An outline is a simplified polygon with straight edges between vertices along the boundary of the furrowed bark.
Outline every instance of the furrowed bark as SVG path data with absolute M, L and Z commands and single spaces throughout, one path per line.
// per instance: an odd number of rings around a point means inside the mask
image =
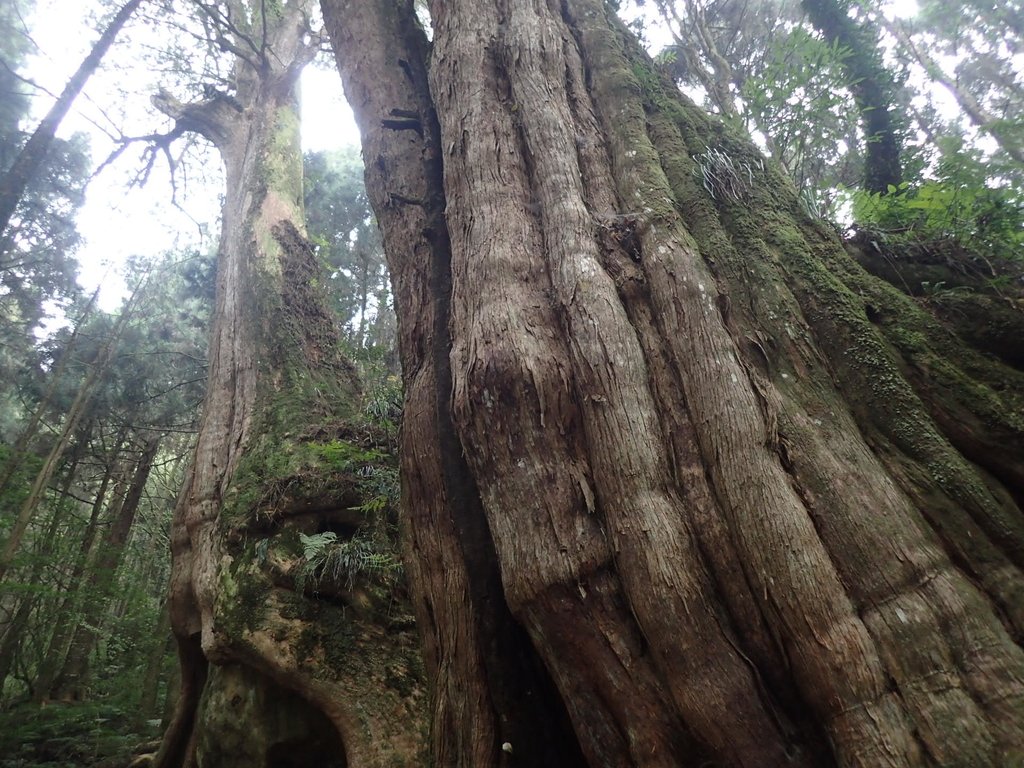
M 551 695 L 552 684 L 520 626 L 510 614 L 502 592 L 491 539 L 480 509 L 479 493 L 468 470 L 452 424 L 450 392 L 450 241 L 444 218 L 445 203 L 441 175 L 442 152 L 434 108 L 427 91 L 427 42 L 410 2 L 327 0 L 321 4 L 347 95 L 361 125 L 368 192 L 384 235 L 399 323 L 405 399 L 400 452 L 401 458 L 406 559 L 433 690 L 431 721 L 435 765 L 500 765 L 502 744 L 510 744 L 517 759 L 533 765 L 578 765 L 581 760 L 561 703 Z M 399 127 L 393 117 L 415 114 Z
M 834 236 L 802 215 L 793 187 L 734 129 L 709 119 L 661 77 L 635 41 L 600 1 L 433 3 L 429 81 L 394 19 L 407 4 L 377 4 L 323 3 L 340 69 L 363 132 L 368 182 L 393 274 L 407 388 L 403 467 L 409 566 L 427 641 L 434 696 L 433 745 L 447 765 L 498 765 L 489 700 L 503 659 L 484 641 L 472 592 L 481 575 L 472 557 L 482 539 L 493 547 L 505 603 L 552 677 L 587 765 L 999 766 L 1024 758 L 1021 537 L 1021 373 L 976 352 L 906 295 L 861 269 Z M 710 148 L 726 154 L 744 174 L 731 189 L 705 190 L 695 158 Z M 461 506 L 444 483 L 442 460 L 460 450 L 480 506 Z M 411 107 L 438 120 L 402 134 L 384 126 L 388 115 Z M 454 709 L 450 686 L 472 692 Z M 437 162 L 443 173 L 443 206 L 436 191 Z

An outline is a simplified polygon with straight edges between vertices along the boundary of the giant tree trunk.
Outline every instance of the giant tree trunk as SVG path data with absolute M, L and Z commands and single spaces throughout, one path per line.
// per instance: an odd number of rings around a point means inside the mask
M 301 158 L 296 93 L 297 76 L 315 52 L 306 42 L 311 1 L 259 5 L 267 15 L 247 17 L 238 3 L 229 33 L 240 55 L 236 68 L 237 94 L 184 105 L 163 94 L 158 103 L 184 127 L 201 132 L 216 144 L 224 161 L 227 181 L 210 352 L 208 388 L 193 464 L 177 506 L 171 532 L 173 562 L 169 606 L 183 673 L 177 708 L 156 761 L 157 766 L 283 766 L 303 748 L 300 764 L 366 766 L 416 764 L 422 743 L 418 640 L 400 602 L 381 589 L 364 588 L 352 579 L 297 580 L 303 554 L 299 536 L 333 532 L 342 540 L 368 522 L 361 506 L 367 467 L 379 460 L 357 418 L 359 388 L 353 368 L 341 355 L 336 320 L 327 312 L 317 258 L 303 234 Z
M 664 80 L 601 0 L 431 2 L 434 39 L 428 48 L 408 0 L 322 0 L 338 64 L 362 132 L 368 184 L 392 271 L 406 389 L 402 467 L 408 565 L 427 648 L 435 764 L 447 766 L 564 765 L 575 759 L 594 766 L 1002 766 L 1024 760 L 1024 579 L 1022 373 L 973 351 L 908 297 L 854 264 L 836 237 L 802 214 L 792 186 L 735 131 L 708 118 Z M 711 148 L 742 169 L 711 197 L 692 158 Z

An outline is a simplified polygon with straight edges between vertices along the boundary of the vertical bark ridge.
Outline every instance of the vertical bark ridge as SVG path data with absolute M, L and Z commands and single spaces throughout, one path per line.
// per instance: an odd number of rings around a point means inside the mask
M 700 764 L 702 748 L 724 765 L 779 765 L 791 746 L 798 764 L 998 766 L 1021 754 L 1021 657 L 1000 619 L 1020 626 L 1019 515 L 1007 493 L 958 454 L 976 461 L 1013 491 L 1014 459 L 991 459 L 975 424 L 993 423 L 1013 441 L 1019 431 L 1012 417 L 998 418 L 1000 372 L 976 358 L 944 369 L 899 325 L 876 321 L 867 303 L 921 320 L 850 266 L 840 247 L 800 217 L 791 191 L 747 143 L 702 116 L 659 78 L 598 0 L 433 4 L 434 43 L 430 83 L 441 124 L 432 167 L 444 166 L 444 202 L 422 191 L 436 173 L 409 174 L 401 161 L 423 162 L 411 131 L 404 146 L 378 127 L 388 110 L 423 103 L 404 90 L 391 106 L 370 91 L 367 71 L 348 74 L 358 85 L 370 183 L 392 263 L 406 364 L 407 416 L 405 445 L 410 538 L 438 691 L 435 745 L 452 763 L 490 765 L 502 712 L 491 686 L 486 635 L 439 589 L 438 558 L 448 556 L 456 602 L 479 605 L 475 503 L 450 513 L 449 471 L 430 452 L 447 426 L 455 429 L 468 463 L 456 472 L 480 497 L 506 600 L 558 685 L 589 764 Z M 693 155 L 713 146 L 751 164 L 750 185 L 733 201 L 710 198 L 695 179 Z M 980 405 L 958 395 L 931 409 L 930 386 L 952 394 L 969 377 L 987 382 Z M 386 55 L 365 67 L 374 74 L 396 68 Z M 441 359 L 449 344 L 442 328 L 451 328 L 451 378 Z M 446 291 L 452 291 L 451 308 L 422 287 Z M 455 702 L 455 681 L 468 681 L 470 694 Z M 378 48 L 405 56 L 405 47 L 385 40 Z M 444 503 L 422 512 L 424 492 Z M 967 430 L 954 424 L 963 413 L 976 420 Z M 451 240 L 423 235 L 446 227 Z
M 579 413 L 572 398 L 573 384 L 560 321 L 549 302 L 550 280 L 539 234 L 527 211 L 532 196 L 522 166 L 517 130 L 509 117 L 508 84 L 489 42 L 498 22 L 494 8 L 462 15 L 458 4 L 436 10 L 432 77 L 459 84 L 453 89 L 433 88 L 440 115 L 461 116 L 441 125 L 443 145 L 458 147 L 445 164 L 453 285 L 452 327 L 470 330 L 452 339 L 455 421 L 463 444 L 476 446 L 467 456 L 478 483 L 500 564 L 505 593 L 512 611 L 527 618 L 535 641 L 574 627 L 575 642 L 596 648 L 632 636 L 631 617 L 616 607 L 622 600 L 589 600 L 586 582 L 612 558 L 594 510 L 593 482 L 578 436 Z M 615 705 L 606 693 L 610 673 L 634 706 L 653 712 L 663 708 L 660 691 L 648 683 L 657 678 L 643 669 L 648 662 L 639 654 L 623 649 L 643 667 L 634 674 L 622 670 L 621 662 L 600 669 L 586 661 L 569 680 L 562 668 L 567 660 L 547 659 L 560 683 L 572 682 L 575 697 L 566 696 L 583 749 L 594 760 L 606 752 L 616 764 L 668 765 L 678 761 L 672 730 L 661 730 L 665 720 L 633 724 L 643 739 L 618 724 L 620 744 L 610 750 L 601 722 L 616 722 Z M 557 601 L 558 594 L 569 596 L 574 585 L 581 597 Z M 460 87 L 482 77 L 486 87 Z M 602 616 L 597 623 L 584 619 L 596 611 Z M 518 217 L 499 214 L 517 208 Z M 513 332 L 524 325 L 528 334 Z
M 714 751 L 734 763 L 768 765 L 790 761 L 783 736 L 760 700 L 753 672 L 717 622 L 707 573 L 692 532 L 682 525 L 681 500 L 673 488 L 644 353 L 618 297 L 613 280 L 602 268 L 594 218 L 587 208 L 576 156 L 575 126 L 565 88 L 559 88 L 566 66 L 561 16 L 536 14 L 512 3 L 501 43 L 503 64 L 510 77 L 511 97 L 518 106 L 513 119 L 522 138 L 528 187 L 538 203 L 542 245 L 565 326 L 574 392 L 590 450 L 587 457 L 596 489 L 596 498 L 627 596 L 684 718 Z M 741 737 L 727 726 L 730 718 L 743 719 L 746 726 Z
M 1019 680 L 1018 655 L 984 601 L 941 555 L 930 537 L 921 537 L 921 517 L 858 438 L 857 422 L 841 411 L 813 412 L 813 402 L 832 405 L 838 402 L 826 375 L 791 368 L 775 375 L 776 384 L 784 393 L 780 429 L 787 455 L 803 485 L 819 495 L 817 512 L 811 507 L 819 531 L 879 648 L 930 750 L 950 760 L 968 754 L 968 764 L 994 764 L 990 730 L 998 734 L 1002 750 L 1019 743 L 1009 711 L 1018 705 L 1004 706 L 1000 697 L 1008 691 L 1014 700 Z M 731 264 L 733 278 L 739 269 L 736 253 L 746 253 L 741 268 L 753 274 L 760 255 L 767 255 L 766 263 L 777 263 L 780 257 L 770 253 L 733 220 L 729 232 L 739 234 L 734 251 L 722 233 L 710 240 L 723 248 L 710 257 L 723 266 Z M 797 324 L 783 328 L 777 318 L 800 319 L 801 310 L 792 300 L 779 312 L 745 313 L 767 331 L 766 339 L 811 338 L 811 328 Z M 683 206 L 693 212 L 701 207 L 694 202 L 692 173 L 676 173 L 673 182 Z M 742 285 L 778 285 L 777 276 L 765 275 L 752 281 L 746 276 L 729 285 L 742 297 Z M 847 339 L 848 330 L 832 326 L 829 344 L 819 342 L 819 349 L 835 350 L 835 339 Z M 840 422 L 825 446 L 821 436 L 821 417 Z M 966 623 L 973 638 L 966 643 L 948 628 Z M 997 674 L 1010 685 L 994 698 L 993 682 Z M 886 537 L 871 534 L 879 530 L 877 509 L 890 509 L 881 528 Z M 812 406 L 802 418 L 793 398 L 804 399 L 803 407 Z M 803 377 L 818 380 L 813 387 L 796 384 Z M 747 298 L 750 305 L 768 303 L 760 296 Z M 708 232 L 699 232 L 700 216 L 696 223 L 701 241 L 708 243 Z M 910 568 L 892 570 L 893 561 L 909 564 Z M 733 302 L 735 309 L 743 313 L 747 302 Z M 992 676 L 976 674 L 976 665 L 987 670 Z M 717 229 L 713 213 L 706 229 Z M 801 360 L 796 350 L 789 350 L 791 360 Z M 863 510 L 851 509 L 851 503 L 866 505 Z M 759 199 L 760 207 L 778 206 Z M 848 400 L 855 395 L 843 388 Z M 943 659 L 937 671 L 935 659 Z
M 777 439 L 771 416 L 771 397 L 755 387 L 720 316 L 715 279 L 704 265 L 693 237 L 682 227 L 672 190 L 661 169 L 659 153 L 647 135 L 647 119 L 637 98 L 641 89 L 621 42 L 611 33 L 602 9 L 590 3 L 570 3 L 570 17 L 588 65 L 596 107 L 610 141 L 613 172 L 624 202 L 640 207 L 646 224 L 641 236 L 641 258 L 668 350 L 682 377 L 685 397 L 700 426 L 700 446 L 719 504 L 765 610 L 785 640 L 801 692 L 829 728 L 838 755 L 849 764 L 906 765 L 919 760 L 912 731 L 899 703 L 888 690 L 885 671 L 869 632 L 846 593 L 842 580 L 810 517 L 804 500 L 796 492 L 774 448 Z
M 1024 373 L 978 352 L 944 328 L 911 299 L 884 281 L 874 280 L 845 254 L 821 248 L 819 232 L 808 236 L 813 247 L 822 252 L 825 267 L 837 275 L 850 290 L 862 296 L 883 335 L 904 360 L 905 377 L 927 404 L 927 411 L 945 438 L 968 459 L 990 471 L 1019 499 L 1024 498 L 1024 394 Z M 975 516 L 1020 567 L 1024 535 L 1024 519 L 1019 510 L 1009 513 L 993 510 L 991 497 L 970 467 L 959 469 L 964 463 L 958 456 L 956 476 L 939 478 L 942 489 Z
M 933 671 L 930 652 L 940 634 L 932 619 L 922 621 L 912 643 L 908 641 L 903 616 L 921 616 L 920 603 L 935 599 L 925 585 L 951 569 L 938 555 L 934 544 L 922 546 L 916 529 L 924 524 L 894 526 L 891 514 L 879 520 L 874 511 L 880 508 L 901 510 L 911 520 L 919 516 L 895 493 L 883 470 L 859 443 L 848 438 L 858 433 L 855 421 L 835 405 L 835 398 L 826 391 L 830 386 L 826 380 L 804 395 L 808 412 L 803 415 L 791 408 L 780 417 L 780 434 L 784 437 L 787 456 L 803 486 L 813 489 L 813 513 L 820 532 L 850 588 L 875 636 L 889 639 L 884 644 L 906 649 L 902 672 L 893 673 L 903 689 L 915 687 Z M 771 317 L 783 317 L 791 325 L 799 315 L 798 307 L 776 305 L 773 312 L 762 308 L 757 325 L 769 332 L 763 338 L 787 338 L 782 328 L 772 329 Z M 947 700 L 946 712 L 975 711 L 959 685 L 947 686 L 943 680 L 934 698 Z M 972 742 L 956 729 L 942 724 L 931 732 L 925 727 L 920 728 L 926 739 L 962 746 Z M 742 315 L 744 306 L 770 302 L 764 295 L 744 300 L 740 280 L 729 282 L 734 312 Z M 837 526 L 836 512 L 848 507 L 851 501 L 864 507 L 850 522 L 855 528 Z M 896 599 L 902 591 L 916 592 L 913 611 Z M 886 604 L 887 622 L 872 617 L 875 603 Z M 944 659 L 949 670 L 954 667 L 948 651 L 940 645 L 933 657 Z M 721 271 L 726 271 L 728 246 L 715 253 Z M 742 271 L 754 271 L 756 260 L 748 256 L 742 260 Z M 770 276 L 762 275 L 748 284 L 770 285 Z M 975 730 L 983 735 L 987 729 L 975 716 Z M 806 369 L 799 371 L 800 379 L 816 377 Z M 822 423 L 836 425 L 822 437 Z M 789 379 L 795 380 L 797 369 L 787 367 Z M 746 254 L 757 254 L 758 249 L 747 243 Z M 905 563 L 902 575 L 892 564 Z M 878 575 L 873 585 L 863 577 Z M 924 706 L 919 700 L 911 703 L 911 708 Z M 794 335 L 801 337 L 808 332 L 804 329 Z M 830 454 L 839 454 L 838 460 L 828 458 Z M 687 172 L 676 177 L 692 178 Z M 864 497 L 875 495 L 874 502 Z
M 602 131 L 593 112 L 575 39 L 571 37 L 563 41 L 568 95 L 587 207 L 598 216 L 603 267 L 615 282 L 620 299 L 639 340 L 650 371 L 650 381 L 667 444 L 667 451 L 678 493 L 704 561 L 712 573 L 721 608 L 730 618 L 716 617 L 725 624 L 734 624 L 736 629 L 723 629 L 730 641 L 744 648 L 740 653 L 753 659 L 756 674 L 768 683 L 759 685 L 763 698 L 776 700 L 794 720 L 802 721 L 803 734 L 790 734 L 791 743 L 805 743 L 821 764 L 825 749 L 813 725 L 809 725 L 797 702 L 798 696 L 785 672 L 787 665 L 782 649 L 759 607 L 718 509 L 701 455 L 691 414 L 681 393 L 681 382 L 666 353 L 642 271 L 635 259 L 636 239 L 629 226 L 621 226 L 617 212 L 625 209 L 617 198 Z
M 525 632 L 510 615 L 502 589 L 491 535 L 453 423 L 451 408 L 450 332 L 451 256 L 445 213 L 440 135 L 426 77 L 428 45 L 409 2 L 324 2 L 324 13 L 346 92 L 362 128 L 368 191 L 384 236 L 398 314 L 405 397 L 401 450 L 406 557 L 431 678 L 434 760 L 437 765 L 495 766 L 502 761 L 502 743 L 510 743 L 515 759 L 533 765 L 570 766 L 584 763 L 564 708 Z M 418 131 L 395 131 L 384 124 L 394 109 L 418 114 Z
M 411 132 L 390 132 L 381 125 L 392 109 L 431 109 L 416 87 L 425 84 L 425 52 L 404 32 L 401 15 L 412 10 L 392 3 L 324 2 L 324 13 L 347 97 L 362 128 L 368 192 L 381 228 L 393 283 L 403 371 L 404 401 L 401 441 L 402 501 L 407 565 L 431 683 L 431 725 L 434 762 L 439 765 L 494 765 L 498 726 L 484 676 L 479 631 L 470 617 L 452 606 L 470 604 L 468 571 L 458 545 L 441 459 L 434 446 L 440 439 L 436 360 L 432 349 L 439 324 L 437 300 L 430 289 L 435 280 L 433 261 L 438 258 L 432 237 L 440 240 L 439 248 L 447 248 L 443 218 L 434 210 L 444 201 L 430 185 L 437 138 L 429 134 L 431 115 L 420 113 L 421 129 L 427 136 L 419 143 Z M 371 44 L 357 45 L 357 37 L 369 34 Z

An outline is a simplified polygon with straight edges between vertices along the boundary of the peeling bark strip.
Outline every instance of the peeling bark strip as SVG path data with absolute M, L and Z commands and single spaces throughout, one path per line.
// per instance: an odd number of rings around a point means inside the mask
M 318 288 L 319 264 L 304 231 L 296 78 L 316 51 L 308 42 L 312 0 L 286 3 L 232 4 L 230 37 L 238 37 L 234 105 L 217 98 L 186 105 L 162 95 L 159 102 L 183 130 L 198 131 L 215 142 L 224 160 L 227 180 L 211 342 L 208 390 L 194 459 L 171 526 L 172 566 L 169 609 L 182 667 L 181 695 L 155 764 L 161 767 L 280 765 L 284 759 L 367 768 L 422 762 L 423 691 L 418 644 L 400 596 L 322 586 L 320 596 L 303 589 L 296 576 L 304 554 L 300 537 L 362 524 L 359 471 L 380 455 L 367 447 L 354 417 L 360 392 L 354 369 L 340 352 L 336 325 Z M 209 5 L 213 26 L 223 21 Z
M 711 149 L 758 168 L 759 153 L 748 141 L 704 115 L 658 75 L 637 44 L 600 0 L 431 2 L 433 38 L 429 63 L 408 2 L 324 0 L 323 7 L 340 69 L 362 130 L 368 187 L 384 236 L 394 284 L 407 389 L 402 463 L 408 557 L 433 687 L 433 747 L 438 765 L 503 765 L 498 732 L 504 720 L 559 705 L 535 694 L 509 714 L 499 709 L 501 672 L 509 660 L 488 639 L 482 606 L 506 605 L 553 679 L 586 764 L 664 766 L 1001 766 L 1024 760 L 1023 515 L 1013 500 L 1024 498 L 1021 372 L 977 353 L 937 325 L 916 303 L 853 263 L 838 241 L 802 216 L 793 190 L 773 167 L 758 175 L 744 200 L 712 199 L 695 179 L 693 157 Z M 389 126 L 397 108 L 418 114 L 424 134 Z M 496 557 L 502 593 L 479 591 L 496 583 L 478 556 L 481 546 Z M 625 217 L 633 222 L 628 248 L 606 225 Z M 987 442 L 984 430 L 998 432 L 1010 455 Z M 542 754 L 529 765 L 558 765 Z

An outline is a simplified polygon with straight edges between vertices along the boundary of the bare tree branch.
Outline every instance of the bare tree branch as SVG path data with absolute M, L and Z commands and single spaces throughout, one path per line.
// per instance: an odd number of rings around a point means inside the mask
M 265 52 L 262 45 L 259 45 L 231 19 L 230 11 L 222 12 L 213 4 L 194 0 L 195 4 L 207 17 L 213 23 L 215 36 L 213 42 L 224 52 L 231 53 L 243 60 L 257 71 L 261 71 L 265 61 Z M 243 42 L 249 50 L 232 41 L 231 37 Z

